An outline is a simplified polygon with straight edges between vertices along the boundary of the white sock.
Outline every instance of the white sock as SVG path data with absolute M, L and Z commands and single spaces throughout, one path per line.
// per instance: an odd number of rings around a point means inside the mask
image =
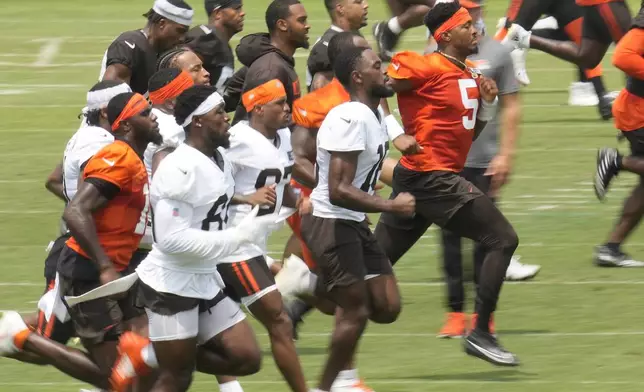
M 398 35 L 403 31 L 398 20 L 398 17 L 394 17 L 389 20 L 387 24 L 389 28 L 394 34 Z
M 316 389 L 318 388 L 310 390 L 310 392 L 327 392 L 329 391 L 324 391 L 320 389 Z
M 144 362 L 151 368 L 156 369 L 154 368 L 158 368 L 158 363 L 156 355 L 152 344 L 150 343 L 141 350 L 141 354 Z
M 358 375 L 358 370 L 356 369 L 347 369 L 349 370 L 344 370 L 340 371 L 337 378 L 335 379 L 352 380 L 358 380 L 359 376 Z
M 238 380 L 234 380 L 234 381 L 227 382 L 222 384 L 219 384 L 219 388 L 220 392 L 243 392 L 243 390 Z

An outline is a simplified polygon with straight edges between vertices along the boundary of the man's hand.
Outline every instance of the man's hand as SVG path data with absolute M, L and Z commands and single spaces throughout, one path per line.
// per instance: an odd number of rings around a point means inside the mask
M 299 215 L 307 215 L 312 214 L 313 210 L 313 207 L 309 197 L 299 197 L 297 207 Z
M 480 93 L 481 97 L 485 102 L 489 103 L 493 103 L 497 97 L 498 93 L 498 89 L 496 84 L 494 80 L 481 75 L 481 80 L 479 86 Z
M 274 185 L 265 186 L 259 189 L 254 193 L 248 196 L 248 204 L 254 207 L 258 205 L 261 206 L 271 206 L 275 205 L 277 196 L 275 190 L 276 188 L 276 184 L 272 184 Z
M 392 208 L 393 212 L 402 215 L 412 217 L 415 213 L 415 197 L 408 193 L 404 192 L 397 195 L 395 199 L 393 199 L 393 204 Z
M 100 271 L 100 281 L 101 285 L 104 285 L 108 283 L 118 279 L 121 278 L 120 274 L 116 271 L 114 267 L 110 265 L 106 267 Z
M 423 150 L 422 146 L 420 146 L 414 137 L 410 135 L 402 134 L 394 139 L 393 143 L 396 149 L 400 151 L 404 155 L 411 155 L 416 154 Z
M 512 161 L 510 157 L 505 155 L 497 155 L 491 161 L 484 175 L 488 176 L 492 176 L 489 194 L 492 197 L 496 197 L 501 187 L 509 181 L 512 169 Z

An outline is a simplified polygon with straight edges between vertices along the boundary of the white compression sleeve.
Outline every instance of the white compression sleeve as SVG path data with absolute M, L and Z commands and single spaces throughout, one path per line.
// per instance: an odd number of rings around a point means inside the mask
M 155 241 L 160 250 L 168 254 L 186 253 L 199 257 L 211 259 L 222 257 L 232 254 L 244 240 L 243 236 L 239 235 L 239 229 L 231 228 L 220 231 L 206 231 L 189 227 L 194 211 L 191 205 L 177 200 L 163 199 L 156 204 L 154 211 L 154 231 Z

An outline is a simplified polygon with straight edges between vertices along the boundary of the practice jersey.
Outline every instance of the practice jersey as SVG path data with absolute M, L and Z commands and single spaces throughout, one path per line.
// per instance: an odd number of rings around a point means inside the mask
M 355 176 L 352 185 L 366 193 L 373 194 L 375 186 L 379 177 L 383 162 L 388 152 L 389 144 L 389 139 L 384 119 L 362 103 L 353 101 L 342 104 L 332 109 L 323 122 L 317 134 L 317 151 L 316 166 L 318 181 L 310 197 L 313 207 L 313 215 L 319 217 L 351 220 L 359 222 L 365 220 L 365 213 L 336 206 L 331 203 L 329 196 L 329 172 L 331 156 L 330 152 L 344 152 L 359 151 Z
M 207 231 L 220 231 L 226 229 L 228 218 L 228 207 L 234 194 L 235 185 L 232 173 L 232 166 L 222 150 L 218 148 L 215 161 L 192 147 L 184 143 L 180 145 L 161 162 L 152 180 L 150 195 L 155 221 L 159 219 L 157 208 L 161 200 L 179 202 L 190 207 L 192 212 L 189 218 L 189 228 Z M 149 255 L 137 269 L 140 279 L 155 290 L 193 298 L 211 299 L 224 287 L 216 267 L 221 260 L 198 257 L 191 253 L 178 251 L 167 253 L 155 242 Z M 159 235 L 155 226 L 155 238 Z M 174 213 L 179 214 L 178 208 Z
M 400 52 L 394 56 L 388 68 L 388 75 L 393 79 L 410 81 L 412 85 L 412 90 L 396 94 L 404 130 L 408 134 L 413 135 L 418 143 L 424 149 L 418 154 L 406 155 L 401 158 L 400 163 L 409 170 L 424 172 L 435 171 L 443 171 L 460 172 L 463 168 L 469 151 L 473 141 L 480 96 L 478 83 L 480 74 L 468 60 L 466 70 L 455 64 L 439 52 L 423 55 L 413 52 Z
M 644 129 L 644 15 L 643 8 L 635 19 L 633 27 L 618 43 L 613 56 L 613 64 L 626 73 L 627 77 L 626 85 L 613 104 L 612 111 L 614 118 L 615 127 L 625 132 Z
M 290 137 L 290 132 L 288 128 L 280 129 L 275 140 L 270 140 L 243 121 L 230 128 L 230 147 L 227 151 L 227 156 L 232 162 L 235 184 L 235 193 L 246 196 L 252 194 L 264 186 L 277 185 L 275 190 L 277 197 L 275 205 L 271 207 L 261 207 L 258 215 L 279 214 L 283 202 L 285 187 L 289 184 L 294 160 Z M 227 262 L 237 262 L 267 254 L 266 241 L 270 233 L 267 232 L 265 238 L 257 244 L 243 244 L 236 254 L 223 259 Z M 230 212 L 230 224 L 234 225 L 241 220 L 251 211 L 252 207 L 246 204 L 231 205 Z
M 210 75 L 210 83 L 221 93 L 226 82 L 233 75 L 235 58 L 232 49 L 229 44 L 220 38 L 215 31 L 206 25 L 200 25 L 191 29 L 186 35 L 186 43 L 201 59 L 204 67 Z
M 333 71 L 333 68 L 328 56 L 328 48 L 329 42 L 334 36 L 343 31 L 342 29 L 334 25 L 328 28 L 321 37 L 316 41 L 312 47 L 307 61 L 306 78 L 306 83 L 308 91 L 310 91 L 314 75 L 319 72 L 324 72 Z
M 312 129 L 318 129 L 331 109 L 350 100 L 349 94 L 336 77 L 330 83 L 296 100 L 293 105 L 292 116 L 294 123 L 305 128 Z
M 163 139 L 162 145 L 157 145 L 153 143 L 149 143 L 144 153 L 144 163 L 150 179 L 152 176 L 152 161 L 155 153 L 160 150 L 167 148 L 177 148 L 185 139 L 185 130 L 176 122 L 176 118 L 172 115 L 166 113 L 153 107 L 152 112 L 157 118 L 157 122 L 159 127 L 159 131 Z
M 150 78 L 156 71 L 156 67 L 157 53 L 148 41 L 146 34 L 141 30 L 136 30 L 123 33 L 112 42 L 106 51 L 103 57 L 99 80 L 103 80 L 107 67 L 113 64 L 122 64 L 130 69 L 131 75 L 129 84 L 134 92 L 145 95 L 148 90 L 148 82 Z
M 93 217 L 99 242 L 105 252 L 114 264 L 117 271 L 125 270 L 145 231 L 149 212 L 149 189 L 147 172 L 141 159 L 133 149 L 126 142 L 118 140 L 103 148 L 91 157 L 83 170 L 83 180 L 87 181 L 93 179 L 106 181 L 118 187 L 118 193 L 106 203 L 104 207 L 94 212 Z M 73 236 L 66 242 L 69 247 L 85 257 L 89 258 L 88 254 L 83 250 Z
M 113 142 L 114 140 L 113 134 L 103 128 L 89 125 L 87 126 L 81 126 L 68 142 L 65 149 L 63 159 L 63 190 L 67 201 L 71 201 L 77 191 L 79 179 L 85 165 L 91 157 L 104 147 Z

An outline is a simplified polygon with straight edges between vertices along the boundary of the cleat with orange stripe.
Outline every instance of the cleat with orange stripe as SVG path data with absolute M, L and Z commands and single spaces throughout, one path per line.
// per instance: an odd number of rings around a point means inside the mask
M 439 338 L 459 338 L 463 337 L 466 333 L 467 325 L 466 327 L 467 322 L 465 313 L 461 312 L 451 312 L 447 314 L 447 319 L 445 323 L 439 332 L 437 336 Z
M 357 380 L 336 380 L 333 384 L 330 392 L 374 392 L 374 390 L 367 386 L 361 378 Z
M 495 335 L 496 335 L 494 320 L 494 315 L 490 316 L 489 329 L 490 334 Z M 470 326 L 470 331 L 475 329 L 477 321 L 478 316 L 475 312 L 472 316 Z
M 126 392 L 136 377 L 147 375 L 151 369 L 144 361 L 141 352 L 150 343 L 149 339 L 140 336 L 132 332 L 125 332 L 119 340 L 118 349 L 119 356 L 113 367 L 110 382 L 114 392 Z

